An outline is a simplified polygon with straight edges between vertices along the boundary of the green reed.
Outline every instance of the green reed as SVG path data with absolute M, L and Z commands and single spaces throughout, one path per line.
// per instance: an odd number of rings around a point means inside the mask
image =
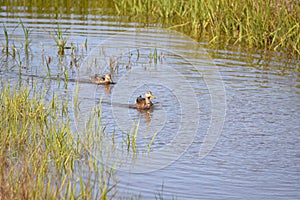
M 28 27 L 27 29 L 22 21 L 21 19 L 20 22 L 24 35 L 24 46 L 26 54 L 28 54 L 29 46 L 29 41 L 30 31 Z
M 151 138 L 147 146 L 148 148 L 148 153 L 151 151 L 151 147 L 158 133 L 157 131 Z
M 64 33 L 60 26 L 61 25 L 58 25 L 57 30 L 54 34 L 50 32 L 48 32 L 52 38 L 55 42 L 58 49 L 58 55 L 64 55 L 65 51 L 65 49 L 69 49 L 70 47 L 65 46 L 67 45 L 67 41 L 68 37 L 65 36 L 65 31 Z
M 7 29 L 5 25 L 3 23 L 3 30 L 5 38 L 5 43 L 2 48 L 5 49 L 5 52 L 7 56 L 9 53 L 9 38 Z
M 84 44 L 85 49 L 87 52 L 88 48 L 88 38 L 86 38 Z
M 300 54 L 300 5 L 298 1 L 278 0 L 245 0 L 241 1 L 219 0 L 182 0 L 178 1 L 170 0 L 156 0 L 152 1 L 148 0 L 141 1 L 141 0 L 123 0 L 119 1 L 114 1 L 116 11 L 119 15 L 130 16 L 131 20 L 159 22 L 166 26 L 186 33 L 196 39 L 204 38 L 208 38 L 211 43 L 215 44 L 222 41 L 225 41 L 231 44 L 238 44 L 245 45 L 251 48 L 255 47 L 283 51 L 288 51 L 288 53 L 293 53 Z
M 138 129 L 140 122 L 140 118 L 137 123 L 138 124 L 134 124 L 129 133 L 127 139 L 128 137 L 127 143 L 128 149 L 129 151 L 131 145 L 132 150 L 133 153 L 138 153 L 137 139 Z
M 80 108 L 79 107 L 80 103 L 78 99 L 79 87 L 77 82 L 76 84 L 73 98 L 73 106 L 75 118 L 78 118 Z
M 137 135 L 138 137 L 140 122 L 140 118 L 137 123 L 134 123 L 130 131 L 125 134 L 125 141 L 123 138 L 123 142 L 122 146 L 126 146 L 127 153 L 131 151 L 133 154 L 133 156 L 136 156 L 139 152 L 140 149 L 141 153 L 145 153 L 146 152 L 151 153 L 151 151 L 152 145 L 158 133 L 159 132 L 154 133 L 154 134 L 150 139 L 148 142 L 146 138 L 145 139 L 145 145 L 138 145 L 138 140 Z

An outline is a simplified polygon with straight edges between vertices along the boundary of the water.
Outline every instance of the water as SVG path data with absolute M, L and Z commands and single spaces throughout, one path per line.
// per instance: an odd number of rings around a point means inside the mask
M 106 127 L 106 132 L 111 134 L 115 132 L 117 141 L 121 141 L 125 132 L 130 131 L 134 124 L 139 123 L 139 130 L 137 140 L 139 151 L 143 151 L 153 136 L 157 134 L 151 148 L 151 154 L 137 156 L 135 161 L 127 160 L 124 166 L 117 168 L 118 196 L 129 197 L 133 194 L 141 194 L 144 199 L 152 199 L 162 194 L 166 200 L 174 197 L 180 199 L 300 199 L 300 127 L 299 123 L 300 109 L 300 91 L 299 60 L 287 60 L 279 54 L 269 56 L 269 52 L 249 52 L 235 47 L 224 49 L 210 49 L 205 42 L 197 43 L 185 36 L 175 32 L 158 28 L 142 28 L 143 24 L 124 22 L 118 23 L 115 16 L 107 15 L 100 16 L 93 12 L 89 16 L 84 8 L 81 14 L 76 8 L 73 13 L 58 14 L 60 19 L 53 21 L 52 7 L 45 7 L 45 14 L 41 13 L 34 7 L 22 8 L 1 6 L 1 18 L 13 40 L 16 47 L 21 49 L 24 35 L 20 26 L 16 28 L 20 17 L 25 25 L 31 30 L 30 56 L 26 57 L 24 52 L 20 50 L 20 62 L 9 61 L 15 68 L 6 69 L 5 61 L 1 63 L 1 78 L 14 84 L 18 82 L 18 65 L 22 66 L 22 74 L 36 74 L 42 77 L 48 74 L 44 59 L 51 59 L 50 66 L 52 75 L 61 74 L 66 66 L 72 79 L 87 80 L 89 76 L 98 73 L 112 72 L 113 80 L 118 83 L 107 88 L 79 81 L 80 114 L 78 118 L 74 117 L 74 125 L 79 131 L 87 120 L 89 114 L 95 105 L 102 101 L 102 122 Z M 64 58 L 59 58 L 55 44 L 48 32 L 55 33 L 57 26 L 58 21 L 63 31 L 67 29 L 68 46 L 72 41 L 78 50 L 72 55 L 70 50 L 66 50 Z M 48 89 L 50 98 L 53 91 L 72 99 L 76 84 L 71 82 L 66 89 L 62 83 L 41 78 L 34 79 L 22 76 L 29 81 L 38 81 L 39 85 Z M 155 108 L 148 112 L 140 112 L 127 106 L 133 105 L 136 97 L 144 94 L 149 89 L 157 97 L 153 100 Z M 4 43 L 4 35 L 1 29 L 0 38 Z M 85 40 L 89 44 L 85 50 Z M 157 59 L 153 56 L 157 51 Z

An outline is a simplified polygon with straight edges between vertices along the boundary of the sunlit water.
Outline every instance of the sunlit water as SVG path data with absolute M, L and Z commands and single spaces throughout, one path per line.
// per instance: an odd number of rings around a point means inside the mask
M 116 141 L 122 141 L 125 133 L 129 132 L 135 124 L 140 124 L 137 138 L 138 152 L 148 151 L 147 145 L 156 133 L 150 152 L 147 156 L 141 156 L 124 168 L 117 168 L 118 197 L 129 197 L 133 194 L 139 194 L 146 199 L 152 199 L 161 195 L 166 199 L 176 198 L 181 199 L 300 199 L 300 122 L 300 76 L 294 69 L 299 68 L 299 61 L 281 59 L 280 55 L 267 60 L 262 53 L 254 54 L 235 49 L 227 50 L 211 50 L 206 43 L 196 43 L 187 37 L 175 32 L 158 28 L 140 29 L 142 25 L 130 23 L 118 23 L 110 16 L 84 18 L 74 15 L 66 15 L 63 20 L 54 21 L 47 15 L 35 18 L 35 14 L 30 14 L 22 11 L 12 14 L 3 7 L 0 15 L 17 48 L 23 47 L 17 40 L 25 40 L 20 24 L 16 29 L 20 17 L 25 25 L 32 31 L 30 35 L 30 51 L 28 59 L 21 51 L 19 62 L 3 63 L 4 55 L 1 62 L 1 79 L 17 85 L 19 79 L 18 72 L 20 65 L 24 74 L 37 74 L 39 78 L 23 76 L 22 80 L 37 81 L 39 86 L 48 88 L 50 99 L 53 91 L 72 99 L 76 84 L 72 82 L 65 89 L 62 82 L 40 78 L 48 74 L 44 59 L 51 59 L 50 66 L 53 76 L 61 72 L 63 67 L 68 66 L 71 77 L 79 80 L 79 91 L 80 111 L 78 119 L 74 119 L 74 129 L 81 130 L 91 111 L 100 101 L 102 105 L 102 122 L 108 134 L 115 134 Z M 77 50 L 75 54 L 79 64 L 72 60 L 71 50 L 67 50 L 64 58 L 58 58 L 55 43 L 48 32 L 55 33 L 57 26 L 55 22 L 59 22 L 62 30 L 67 29 L 68 45 L 73 42 Z M 153 99 L 154 107 L 151 111 L 141 111 L 131 108 L 137 96 L 142 95 L 149 90 L 157 97 Z M 105 87 L 87 83 L 88 77 L 96 73 L 104 74 L 111 72 L 116 85 Z M 1 42 L 5 41 L 2 29 L 0 32 Z M 88 41 L 86 50 L 84 41 Z M 8 69 L 11 63 L 15 67 Z M 157 58 L 153 55 L 157 52 Z

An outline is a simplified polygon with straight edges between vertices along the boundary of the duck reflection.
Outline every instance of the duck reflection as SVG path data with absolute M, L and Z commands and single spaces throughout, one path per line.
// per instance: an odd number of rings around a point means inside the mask
M 145 117 L 145 121 L 147 122 L 151 122 L 152 113 L 153 111 L 153 107 L 151 107 L 151 108 L 146 110 L 142 109 L 138 109 L 140 113 L 140 115 Z
M 112 85 L 110 85 L 106 84 L 107 85 L 104 85 L 106 95 L 107 94 L 111 94 Z

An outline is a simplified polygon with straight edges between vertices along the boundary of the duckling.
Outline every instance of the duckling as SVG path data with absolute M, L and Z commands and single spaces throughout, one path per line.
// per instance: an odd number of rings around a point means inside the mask
M 98 75 L 100 74 L 96 74 L 95 76 L 90 77 L 90 80 L 94 83 L 99 84 L 97 85 L 102 84 L 114 84 L 114 83 L 112 79 L 110 74 L 109 73 L 104 76 L 105 77 Z
M 142 98 L 142 96 L 137 97 L 136 102 L 136 107 L 139 109 L 150 109 L 153 105 L 153 104 L 150 100 L 150 98 L 155 98 L 155 97 L 152 93 L 151 91 L 147 91 L 145 94 L 145 98 Z

